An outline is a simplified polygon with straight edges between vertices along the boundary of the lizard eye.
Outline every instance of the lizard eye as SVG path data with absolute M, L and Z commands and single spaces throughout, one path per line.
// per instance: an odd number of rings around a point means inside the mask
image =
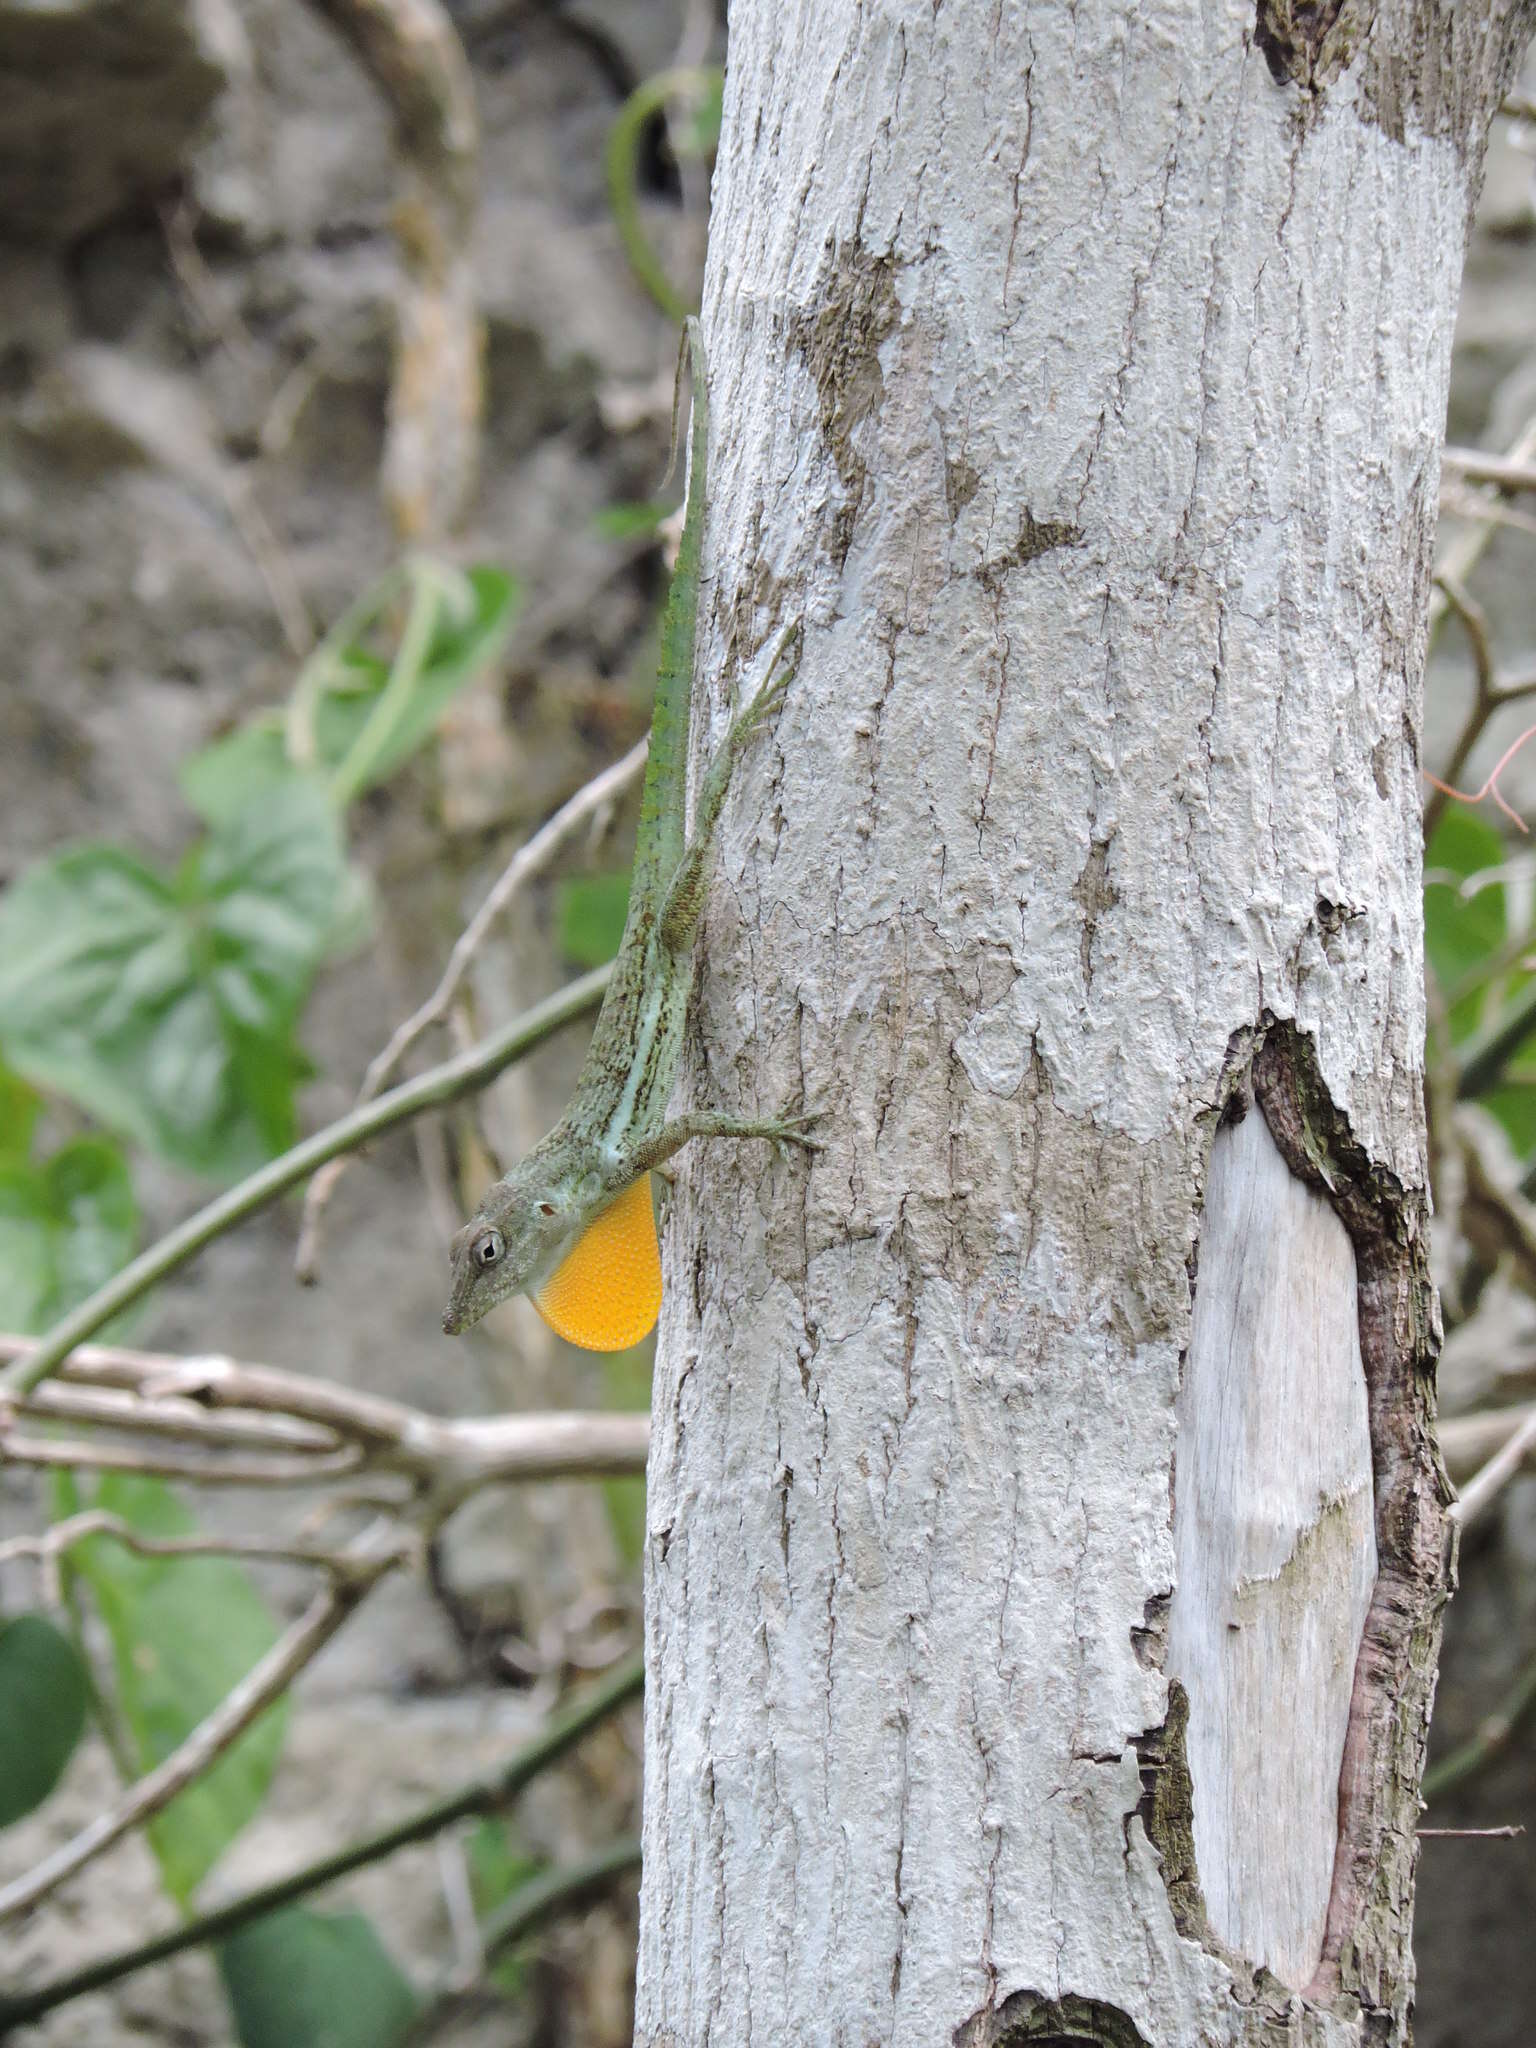
M 555 1215 L 556 1211 L 554 1205 L 546 1201 L 542 1201 L 537 1204 L 539 1213 L 547 1217 Z
M 494 1265 L 503 1255 L 505 1247 L 501 1232 L 491 1229 L 482 1233 L 475 1239 L 471 1248 L 471 1255 L 478 1267 L 486 1269 Z

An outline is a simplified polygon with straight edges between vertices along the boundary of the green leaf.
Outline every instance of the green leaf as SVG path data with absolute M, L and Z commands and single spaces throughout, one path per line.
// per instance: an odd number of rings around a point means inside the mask
M 621 1412 L 646 1412 L 650 1409 L 655 1342 L 652 1335 L 628 1350 L 600 1355 L 606 1407 Z M 639 1562 L 644 1550 L 646 1493 L 643 1475 L 604 1478 L 601 1483 L 607 1517 L 621 1558 L 631 1568 Z
M 619 541 L 655 534 L 675 508 L 671 505 L 657 501 L 619 501 L 599 510 L 593 521 L 594 531 L 602 538 Z
M 1461 879 L 1500 864 L 1508 851 L 1504 838 L 1487 818 L 1464 806 L 1454 804 L 1444 811 L 1425 850 L 1425 878 L 1445 876 Z
M 513 577 L 483 564 L 462 573 L 423 558 L 409 565 L 408 576 L 432 601 L 430 628 L 413 661 L 404 640 L 390 662 L 357 642 L 318 649 L 296 683 L 295 700 L 305 706 L 313 758 L 294 760 L 287 713 L 268 711 L 190 757 L 179 770 L 182 790 L 191 807 L 210 824 L 223 824 L 293 778 L 318 778 L 339 807 L 390 776 L 429 739 L 449 702 L 497 656 L 510 629 L 521 592 Z M 349 615 L 366 628 L 401 581 L 396 570 Z
M 1496 832 L 1482 820 L 1462 809 L 1450 809 L 1443 815 L 1425 855 L 1425 891 L 1426 948 L 1432 969 L 1443 990 L 1455 988 L 1482 962 L 1497 954 L 1507 937 L 1507 900 L 1503 881 L 1481 879 L 1502 866 L 1507 850 Z
M 26 1078 L 64 1094 L 117 1131 L 197 1173 L 232 1176 L 251 1169 L 292 1140 L 294 1085 L 305 1069 L 291 1035 L 316 966 L 327 948 L 342 894 L 344 862 L 337 822 L 314 785 L 293 777 L 222 821 L 189 857 L 174 883 L 117 848 L 92 844 L 68 850 L 29 868 L 0 905 L 0 1048 Z
M 254 719 L 182 760 L 177 775 L 186 802 L 208 825 L 219 826 L 233 819 L 255 800 L 302 772 L 291 763 L 286 750 L 282 713 L 270 711 Z
M 420 665 L 413 671 L 400 665 L 404 647 L 379 689 L 350 701 L 348 715 L 355 720 L 355 731 L 334 772 L 331 794 L 342 805 L 392 775 L 431 735 L 452 698 L 487 667 L 499 652 L 509 632 L 520 592 L 514 578 L 489 566 L 476 566 L 461 575 L 424 563 L 417 574 L 431 577 L 439 597 L 432 635 Z
M 133 1254 L 138 1228 L 137 1208 L 126 1166 L 116 1148 L 103 1140 L 79 1139 L 67 1144 L 40 1166 L 15 1158 L 0 1159 L 0 1327 L 29 1334 L 40 1333 L 118 1271 Z
M 1527 1159 L 1536 1147 L 1536 1087 L 1527 1085 L 1507 1085 L 1491 1089 L 1479 1099 L 1503 1127 L 1517 1156 Z
M 87 1679 L 72 1643 L 49 1621 L 39 1614 L 24 1614 L 0 1625 L 0 1787 L 0 1828 L 11 1824 L 40 1805 L 56 1786 L 84 1728 L 88 1696 Z
M 548 1866 L 544 1861 L 516 1848 L 509 1825 L 496 1816 L 487 1816 L 470 1832 L 465 1842 L 465 1858 L 476 1917 L 484 1921 L 514 1892 Z M 526 1958 L 515 1950 L 498 1957 L 488 1971 L 489 1980 L 507 1997 L 516 1999 L 526 1992 L 528 1967 Z
M 707 160 L 717 149 L 722 128 L 724 73 L 720 67 L 701 67 L 698 75 L 699 85 L 698 96 L 686 108 L 683 119 L 672 126 L 669 132 L 680 155 L 698 160 Z
M 91 1591 L 110 1640 L 119 1710 L 144 1770 L 162 1762 L 248 1672 L 277 1638 L 273 1619 L 244 1572 L 228 1559 L 216 1557 L 140 1557 L 103 1534 L 73 1545 L 68 1556 Z M 282 1742 L 287 1701 L 269 1708 L 212 1768 L 176 1797 L 148 1826 L 147 1832 L 170 1894 L 184 1904 L 230 1842 L 254 1815 L 264 1799 Z M 93 1504 L 156 1536 L 192 1534 L 196 1523 L 170 1488 L 158 1479 L 108 1473 L 97 1487 Z
M 15 1157 L 24 1159 L 29 1156 L 40 1100 L 35 1091 L 17 1075 L 0 1064 L 0 1161 Z
M 387 2048 L 399 2041 L 415 2015 L 417 2001 L 408 1980 L 383 1945 L 371 1922 L 359 1913 L 322 1914 L 301 1906 L 268 1914 L 219 1945 L 219 1961 L 241 2048 Z
M 627 913 L 630 879 L 626 871 L 565 879 L 558 885 L 556 895 L 557 942 L 565 959 L 584 968 L 596 967 L 613 958 L 619 949 Z
M 1424 902 L 1427 960 L 1442 994 L 1452 1001 L 1449 1016 L 1452 1041 L 1459 1046 L 1495 1027 L 1498 1017 L 1529 979 L 1510 962 L 1517 935 L 1510 929 L 1510 895 L 1504 879 L 1509 850 L 1493 826 L 1472 812 L 1457 806 L 1445 812 L 1426 851 Z

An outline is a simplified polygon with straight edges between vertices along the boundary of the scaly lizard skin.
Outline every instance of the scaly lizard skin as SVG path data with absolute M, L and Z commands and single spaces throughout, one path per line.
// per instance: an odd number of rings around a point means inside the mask
M 698 322 L 685 323 L 693 390 L 685 526 L 668 600 L 627 921 L 614 971 L 574 1095 L 559 1123 L 506 1177 L 493 1185 L 451 1248 L 452 1288 L 442 1327 L 457 1335 L 515 1292 L 527 1292 L 557 1332 L 588 1349 L 619 1350 L 637 1342 L 654 1326 L 660 1306 L 660 1263 L 647 1175 L 694 1137 L 761 1138 L 816 1148 L 803 1130 L 811 1118 L 747 1119 L 698 1110 L 667 1120 L 667 1105 L 678 1070 L 693 981 L 693 952 L 714 833 L 734 766 L 753 732 L 778 709 L 795 667 L 779 667 L 798 626 L 780 636 L 764 684 L 737 715 L 703 777 L 691 840 L 686 833 L 686 759 L 700 574 L 708 419 L 705 360 Z

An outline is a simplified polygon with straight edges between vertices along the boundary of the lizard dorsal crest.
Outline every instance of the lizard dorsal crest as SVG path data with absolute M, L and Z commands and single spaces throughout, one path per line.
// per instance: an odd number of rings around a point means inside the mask
M 601 1211 L 554 1272 L 532 1297 L 542 1317 L 556 1333 L 584 1349 L 617 1352 L 638 1343 L 656 1325 L 661 1301 L 661 1267 L 648 1175 L 643 1174 Z

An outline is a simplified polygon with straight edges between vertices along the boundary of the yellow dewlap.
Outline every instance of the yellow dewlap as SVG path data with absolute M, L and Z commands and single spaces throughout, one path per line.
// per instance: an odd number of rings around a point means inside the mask
M 548 1280 L 531 1296 L 544 1319 L 560 1336 L 585 1349 L 616 1352 L 638 1343 L 656 1325 L 661 1301 L 661 1268 L 648 1175 L 643 1175 L 601 1212 Z

